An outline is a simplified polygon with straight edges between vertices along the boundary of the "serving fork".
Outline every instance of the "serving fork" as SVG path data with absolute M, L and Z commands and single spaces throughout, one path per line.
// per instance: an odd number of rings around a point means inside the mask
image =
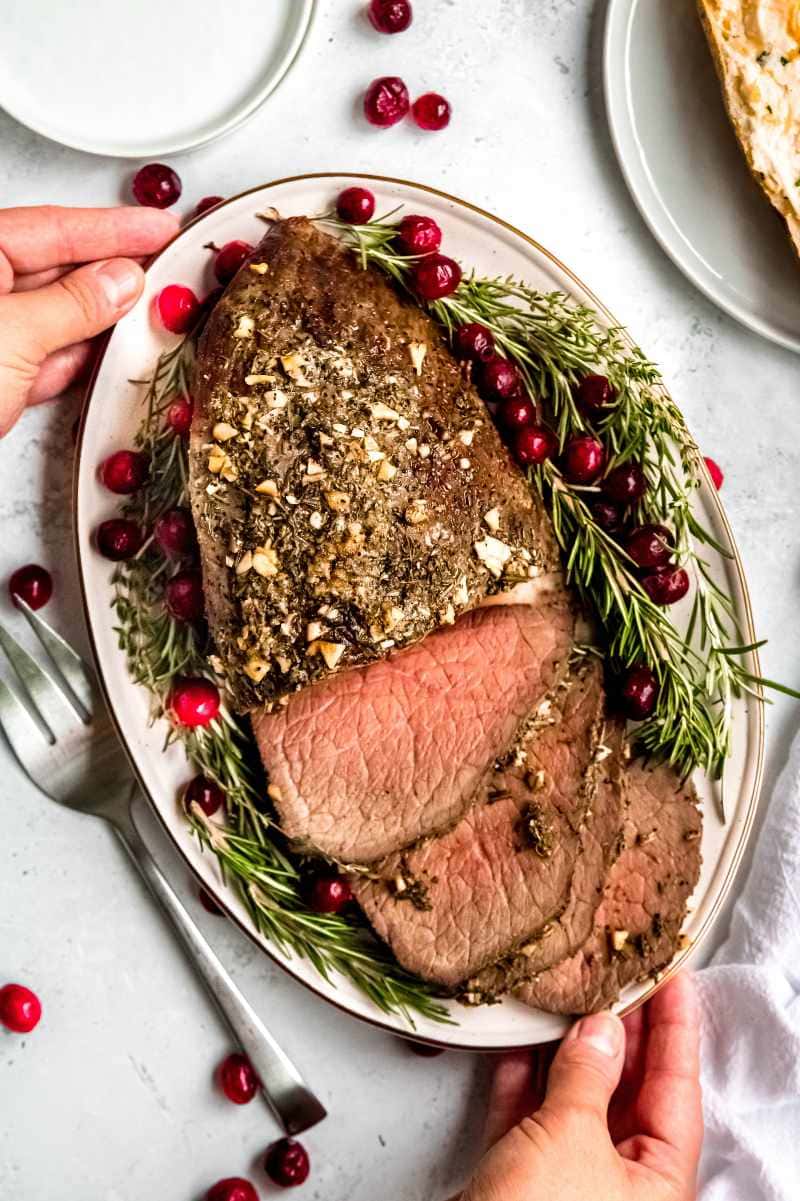
M 230 977 L 152 857 L 134 824 L 130 805 L 138 790 L 110 719 L 94 673 L 66 641 L 21 599 L 15 599 L 46 655 L 43 666 L 0 624 L 0 645 L 20 684 L 20 696 L 0 678 L 0 725 L 24 772 L 45 795 L 73 810 L 108 821 L 149 888 L 169 918 L 199 976 L 258 1075 L 264 1097 L 287 1133 L 296 1134 L 324 1119 L 326 1111 Z

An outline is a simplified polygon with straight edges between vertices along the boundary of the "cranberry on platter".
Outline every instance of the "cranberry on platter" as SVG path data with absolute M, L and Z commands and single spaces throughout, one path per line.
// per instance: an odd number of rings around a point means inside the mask
M 234 240 L 227 243 L 218 251 L 214 263 L 214 273 L 220 285 L 227 285 L 235 276 L 253 249 L 253 245 L 241 240 Z
M 653 672 L 647 666 L 638 666 L 629 669 L 623 680 L 620 692 L 623 712 L 628 719 L 634 721 L 642 721 L 651 715 L 655 708 L 658 692 L 657 682 Z
M 496 355 L 484 362 L 480 374 L 480 384 L 482 393 L 485 399 L 497 402 L 508 399 L 517 393 L 521 384 L 519 372 L 514 363 L 503 357 Z
M 394 34 L 405 31 L 410 25 L 412 20 L 412 7 L 409 0 L 371 0 L 368 9 L 368 16 L 374 28 L 379 32 L 387 34 Z
M 190 728 L 207 726 L 218 716 L 220 705 L 219 691 L 213 682 L 203 677 L 186 678 L 180 676 L 173 685 L 167 698 L 167 709 L 177 723 Z
M 180 571 L 168 581 L 165 591 L 165 601 L 168 612 L 177 621 L 188 624 L 194 624 L 203 618 L 205 611 L 202 577 L 198 571 Z
M 520 390 L 500 403 L 497 413 L 498 422 L 507 432 L 512 432 L 526 426 L 534 425 L 536 420 L 536 411 L 531 399 Z
M 677 567 L 665 567 L 657 570 L 643 577 L 640 584 L 655 605 L 666 606 L 675 604 L 685 596 L 689 590 L 690 584 L 689 576 L 683 568 Z
M 613 501 L 623 506 L 630 506 L 637 502 L 643 496 L 647 489 L 647 479 L 641 466 L 634 462 L 627 462 L 613 469 L 603 481 L 602 486 L 603 493 Z
M 50 600 L 53 590 L 53 582 L 50 573 L 44 568 L 35 564 L 28 564 L 16 570 L 10 577 L 8 586 L 11 599 L 15 604 L 18 598 L 25 602 L 33 611 L 41 608 Z
M 412 116 L 418 127 L 427 131 L 439 131 L 443 129 L 449 124 L 452 112 L 450 104 L 442 95 L 432 92 L 424 94 L 417 99 L 412 106 Z
M 220 196 L 206 196 L 199 201 L 194 209 L 193 216 L 196 217 L 200 216 L 223 202 L 224 197 Z
M 616 398 L 616 392 L 606 377 L 598 374 L 590 374 L 583 378 L 576 389 L 575 398 L 578 405 L 582 410 L 589 412 L 600 412 L 613 404 Z
M 674 539 L 671 531 L 663 525 L 647 524 L 633 529 L 625 540 L 624 549 L 638 567 L 644 569 L 652 569 L 666 566 L 670 561 L 674 547 Z
M 243 1178 L 237 1177 L 221 1179 L 207 1191 L 205 1201 L 259 1201 L 258 1193 L 252 1183 Z
M 199 314 L 200 304 L 196 295 L 191 289 L 182 285 L 173 284 L 165 287 L 156 297 L 156 308 L 161 323 L 169 332 L 178 334 L 187 332 L 194 323 Z
M 369 85 L 364 98 L 364 113 L 369 123 L 378 127 L 385 128 L 395 125 L 407 115 L 410 107 L 410 99 L 406 84 L 398 77 L 385 76 L 377 78 Z
M 38 1024 L 42 1015 L 42 1007 L 38 997 L 24 985 L 10 983 L 0 989 L 0 1023 L 15 1033 L 30 1033 Z
M 193 416 L 194 406 L 192 398 L 187 395 L 180 395 L 170 404 L 166 414 L 166 423 L 176 435 L 184 437 L 189 434 Z
M 606 457 L 603 445 L 591 435 L 579 435 L 571 438 L 565 447 L 563 462 L 564 475 L 569 482 L 578 485 L 590 485 L 596 482 L 604 469 Z
M 437 253 L 433 253 L 421 258 L 412 269 L 412 285 L 422 300 L 431 301 L 445 297 L 455 292 L 461 281 L 462 274 L 460 266 L 453 259 Z
M 718 464 L 711 457 L 704 457 L 704 461 L 715 488 L 718 492 L 721 488 L 724 481 L 724 474 Z
M 135 556 L 141 548 L 144 540 L 141 529 L 134 521 L 123 518 L 114 518 L 101 523 L 97 529 L 95 537 L 98 551 L 104 557 L 113 561 L 122 561 L 127 560 Z
M 248 1103 L 254 1098 L 260 1087 L 260 1080 L 248 1058 L 244 1055 L 239 1053 L 233 1053 L 226 1058 L 219 1067 L 218 1076 L 220 1087 L 227 1098 L 234 1103 L 240 1105 Z
M 164 512 L 156 521 L 153 532 L 155 541 L 167 558 L 178 558 L 193 553 L 196 545 L 196 531 L 188 509 L 177 507 Z
M 316 879 L 312 887 L 309 904 L 314 912 L 322 914 L 338 914 L 352 899 L 352 890 L 347 880 L 340 877 L 320 877 Z
M 374 214 L 375 208 L 375 198 L 373 193 L 368 189 L 358 186 L 353 186 L 345 189 L 341 192 L 337 200 L 337 214 L 342 221 L 351 224 L 364 224 L 369 222 Z
M 128 450 L 119 450 L 105 459 L 100 468 L 100 477 L 105 487 L 115 494 L 125 495 L 132 494 L 139 489 L 147 477 L 149 465 L 147 457 L 140 452 Z
M 132 184 L 132 190 L 135 198 L 140 205 L 162 209 L 170 206 L 178 200 L 182 191 L 182 183 L 176 172 L 166 164 L 152 163 L 141 168 L 134 177 Z
M 224 912 L 217 904 L 213 897 L 202 887 L 198 889 L 198 897 L 202 905 L 206 912 L 213 916 L 224 916 Z
M 514 436 L 512 448 L 515 459 L 522 467 L 540 465 L 555 454 L 557 447 L 557 441 L 554 435 L 546 428 L 534 425 L 529 425 L 518 430 Z
M 308 1154 L 301 1143 L 291 1138 L 283 1138 L 269 1148 L 265 1161 L 265 1170 L 272 1181 L 283 1187 L 295 1187 L 304 1183 L 308 1176 L 310 1165 Z
M 606 533 L 613 537 L 621 533 L 624 527 L 623 515 L 619 507 L 612 502 L 603 500 L 598 500 L 591 505 L 592 517 L 596 524 Z
M 428 216 L 414 214 L 404 217 L 398 226 L 397 239 L 399 249 L 404 253 L 410 255 L 421 255 L 428 254 L 438 251 L 442 240 L 442 233 L 438 223 Z
M 206 816 L 211 817 L 220 809 L 224 802 L 224 791 L 215 781 L 202 774 L 198 774 L 188 784 L 183 795 L 183 801 L 186 812 L 190 814 L 192 805 L 196 804 Z
M 456 329 L 453 339 L 454 350 L 458 359 L 486 363 L 493 357 L 495 346 L 493 334 L 487 327 L 477 322 L 473 322 L 461 326 Z

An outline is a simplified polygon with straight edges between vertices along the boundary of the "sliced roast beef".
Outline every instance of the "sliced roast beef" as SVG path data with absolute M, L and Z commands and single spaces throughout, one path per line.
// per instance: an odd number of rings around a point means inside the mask
M 636 763 L 629 771 L 630 805 L 624 831 L 625 847 L 609 874 L 592 935 L 579 952 L 518 989 L 516 995 L 530 1005 L 551 1012 L 573 1014 L 598 1011 L 613 1004 L 626 984 L 662 969 L 671 961 L 678 947 L 688 899 L 695 887 L 700 873 L 701 816 L 693 788 L 683 785 L 668 767 L 649 769 Z
M 564 593 L 558 593 L 548 604 L 483 608 L 467 615 L 401 655 L 334 677 L 292 696 L 285 706 L 256 718 L 253 725 L 282 830 L 300 847 L 346 863 L 370 863 L 457 822 L 472 804 L 496 763 L 512 747 L 521 725 L 532 715 L 565 669 L 572 643 L 574 616 Z
M 199 348 L 190 454 L 191 500 L 200 544 L 209 622 L 222 667 L 238 707 L 251 710 L 340 671 L 385 658 L 388 650 L 409 647 L 483 600 L 520 590 L 527 600 L 536 593 L 539 579 L 560 568 L 553 534 L 540 503 L 509 456 L 483 404 L 426 312 L 398 294 L 380 271 L 362 267 L 353 253 L 305 218 L 275 222 L 212 312 Z

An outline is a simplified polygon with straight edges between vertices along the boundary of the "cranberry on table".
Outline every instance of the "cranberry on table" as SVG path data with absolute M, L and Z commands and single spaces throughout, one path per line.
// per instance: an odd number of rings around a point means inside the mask
M 235 276 L 253 249 L 253 245 L 241 240 L 233 240 L 223 245 L 217 254 L 214 263 L 214 273 L 220 284 L 227 285 Z
M 168 581 L 165 591 L 166 606 L 171 616 L 177 621 L 189 624 L 199 622 L 205 614 L 205 608 L 202 578 L 198 571 L 184 571 L 178 573 Z
M 422 300 L 431 301 L 445 297 L 455 292 L 461 281 L 462 274 L 460 266 L 453 259 L 437 253 L 433 253 L 421 258 L 412 269 L 412 285 Z
M 667 567 L 655 571 L 643 577 L 641 581 L 642 587 L 653 602 L 658 605 L 665 606 L 674 604 L 681 600 L 687 593 L 690 586 L 689 576 L 683 568 L 677 567 Z
M 283 1187 L 294 1187 L 303 1184 L 308 1177 L 310 1165 L 308 1154 L 301 1143 L 291 1138 L 283 1138 L 269 1148 L 265 1161 L 265 1170 L 272 1181 Z
M 550 430 L 536 425 L 529 425 L 518 430 L 514 436 L 512 448 L 515 459 L 522 467 L 540 465 L 555 454 L 557 447 L 557 440 Z
M 713 483 L 717 491 L 721 490 L 724 480 L 724 475 L 718 464 L 711 457 L 704 457 L 704 461 L 710 475 Z
M 166 414 L 166 423 L 176 435 L 184 437 L 190 432 L 194 408 L 193 399 L 186 394 L 178 396 L 170 405 Z
M 197 204 L 194 210 L 193 216 L 197 217 L 210 210 L 223 202 L 224 197 L 220 196 L 205 196 Z
M 206 889 L 200 887 L 198 890 L 198 896 L 199 900 L 206 912 L 213 916 L 224 916 L 224 912 Z
M 505 358 L 496 355 L 484 362 L 480 374 L 480 384 L 482 393 L 487 400 L 500 401 L 510 398 L 518 391 L 520 384 L 520 378 L 518 370 L 512 362 Z
M 620 691 L 623 712 L 628 719 L 634 721 L 642 721 L 651 715 L 655 708 L 658 692 L 658 685 L 654 674 L 646 665 L 630 668 L 623 680 Z
M 408 112 L 411 104 L 407 87 L 399 77 L 386 76 L 377 78 L 369 85 L 364 98 L 364 112 L 367 120 L 373 125 L 384 128 L 392 126 L 404 118 Z
M 220 809 L 224 802 L 225 796 L 223 789 L 212 779 L 202 774 L 198 774 L 188 783 L 183 796 L 184 807 L 189 814 L 193 804 L 197 804 L 206 816 L 212 816 Z
M 579 435 L 570 439 L 565 449 L 563 464 L 564 475 L 569 482 L 578 485 L 591 485 L 598 479 L 604 469 L 606 457 L 604 446 L 597 439 L 589 435 Z
M 102 523 L 98 526 L 95 536 L 98 551 L 104 557 L 113 561 L 122 561 L 127 560 L 135 556 L 141 548 L 144 541 L 142 531 L 134 521 L 123 518 L 113 518 Z
M 128 450 L 119 450 L 105 459 L 100 468 L 100 477 L 104 485 L 115 494 L 127 495 L 136 492 L 144 482 L 148 473 L 149 464 L 147 456 L 139 452 Z
M 179 677 L 173 685 L 167 699 L 167 709 L 177 723 L 191 728 L 207 726 L 218 716 L 220 705 L 219 691 L 213 682 L 203 677 L 195 677 L 191 678 Z
M 205 1201 L 259 1201 L 258 1193 L 252 1183 L 243 1178 L 237 1177 L 221 1179 L 207 1191 Z
M 358 186 L 353 186 L 345 189 L 341 192 L 337 200 L 337 214 L 341 220 L 350 224 L 364 224 L 370 221 L 375 212 L 375 198 L 373 193 L 368 189 Z
M 584 411 L 595 412 L 608 408 L 616 400 L 616 392 L 606 377 L 598 374 L 590 374 L 583 378 L 576 389 L 575 398 L 578 404 Z
M 29 1033 L 36 1027 L 42 1017 L 42 1007 L 37 995 L 24 985 L 10 983 L 0 989 L 0 1023 L 15 1033 Z
M 348 881 L 340 877 L 321 877 L 316 880 L 313 885 L 310 898 L 310 908 L 314 911 L 321 914 L 338 914 L 352 899 L 352 891 Z
M 260 1087 L 260 1080 L 248 1058 L 240 1053 L 233 1053 L 226 1058 L 219 1067 L 218 1076 L 220 1087 L 227 1098 L 234 1103 L 240 1105 L 248 1103 L 254 1098 Z
M 156 306 L 159 318 L 164 328 L 173 333 L 185 333 L 194 323 L 199 314 L 200 304 L 196 295 L 190 288 L 182 285 L 173 284 L 165 287 L 158 295 L 156 301 Z
M 405 31 L 410 25 L 412 20 L 412 7 L 409 0 L 371 0 L 368 9 L 369 18 L 373 26 L 377 31 L 387 34 L 394 34 Z
M 50 573 L 44 568 L 35 564 L 28 564 L 14 571 L 9 580 L 9 591 L 11 599 L 16 603 L 18 598 L 25 602 L 31 609 L 37 610 L 43 607 L 51 598 L 53 590 L 53 582 Z
M 430 92 L 422 95 L 414 103 L 412 107 L 413 118 L 418 127 L 427 131 L 439 131 L 445 128 L 450 122 L 452 109 L 447 99 L 438 93 Z
M 442 239 L 442 232 L 435 220 L 428 216 L 412 214 L 403 218 L 398 226 L 397 241 L 399 249 L 408 255 L 420 255 L 433 253 L 439 249 Z
M 493 334 L 487 327 L 477 322 L 471 322 L 456 328 L 453 338 L 454 351 L 459 359 L 471 360 L 475 362 L 487 362 L 493 357 L 495 346 Z
M 674 539 L 671 531 L 666 526 L 655 524 L 646 524 L 633 529 L 625 540 L 624 549 L 637 566 L 644 569 L 650 569 L 664 567 L 669 563 L 674 549 Z
M 163 208 L 169 207 L 179 199 L 182 191 L 182 184 L 180 178 L 174 170 L 165 164 L 151 163 L 141 168 L 134 177 L 132 184 L 132 190 L 135 198 L 139 204 L 150 207 Z
M 612 502 L 598 499 L 591 507 L 592 517 L 596 524 L 607 534 L 615 536 L 622 532 L 624 525 L 623 514 L 619 507 Z
M 647 489 L 647 479 L 641 466 L 634 462 L 627 462 L 613 469 L 603 481 L 602 490 L 611 500 L 623 506 L 630 506 L 637 502 L 643 496 Z
M 153 533 L 155 541 L 165 555 L 170 558 L 179 558 L 194 551 L 196 544 L 196 533 L 192 518 L 187 508 L 177 507 L 167 511 L 159 517 L 155 524 Z
M 535 424 L 536 418 L 535 408 L 530 398 L 521 392 L 511 396 L 501 402 L 497 412 L 498 423 L 507 431 L 512 432 L 523 427 Z

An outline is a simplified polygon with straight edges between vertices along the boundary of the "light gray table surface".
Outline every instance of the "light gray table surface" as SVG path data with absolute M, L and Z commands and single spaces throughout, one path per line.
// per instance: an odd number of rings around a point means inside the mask
M 724 498 L 748 573 L 766 674 L 800 684 L 798 504 L 800 473 L 798 359 L 735 325 L 687 284 L 651 239 L 628 196 L 611 150 L 599 84 L 603 4 L 584 0 L 419 0 L 413 31 L 393 40 L 372 35 L 351 0 L 324 0 L 301 60 L 279 91 L 249 123 L 224 140 L 173 160 L 184 181 L 183 211 L 205 193 L 229 194 L 264 180 L 303 171 L 364 169 L 428 182 L 494 211 L 530 233 L 570 265 L 629 327 L 663 372 L 702 447 L 726 471 Z M 217 1177 L 250 1173 L 268 1195 L 256 1161 L 277 1130 L 261 1102 L 234 1108 L 212 1088 L 212 1070 L 229 1048 L 227 1037 L 150 901 L 105 828 L 52 806 L 28 785 L 4 746 L 0 748 L 0 982 L 19 978 L 40 992 L 46 1013 L 39 1029 L 26 1039 L 0 1032 L 0 1197 L 28 1201 L 196 1201 Z M 193 898 L 186 871 L 148 822 L 149 838 L 232 972 L 324 1099 L 331 1117 L 307 1136 L 313 1175 L 298 1195 L 328 1201 L 440 1201 L 460 1183 L 476 1152 L 488 1075 L 486 1062 L 465 1053 L 420 1060 L 395 1039 L 355 1023 L 305 992 L 222 920 L 208 917 Z M 71 428 L 78 406 L 74 399 L 29 413 L 0 445 L 0 580 L 22 562 L 39 561 L 55 569 L 56 595 L 48 614 L 71 638 L 83 639 L 70 527 Z M 83 155 L 42 140 L 0 113 L 0 204 L 105 204 L 125 198 L 132 165 Z M 410 123 L 386 132 L 372 130 L 357 116 L 356 99 L 365 82 L 383 73 L 402 73 L 416 91 L 437 87 L 454 102 L 453 125 L 439 136 L 419 133 Z M 792 702 L 779 698 L 767 712 L 767 795 L 799 717 Z M 3 589 L 0 616 L 17 622 Z

